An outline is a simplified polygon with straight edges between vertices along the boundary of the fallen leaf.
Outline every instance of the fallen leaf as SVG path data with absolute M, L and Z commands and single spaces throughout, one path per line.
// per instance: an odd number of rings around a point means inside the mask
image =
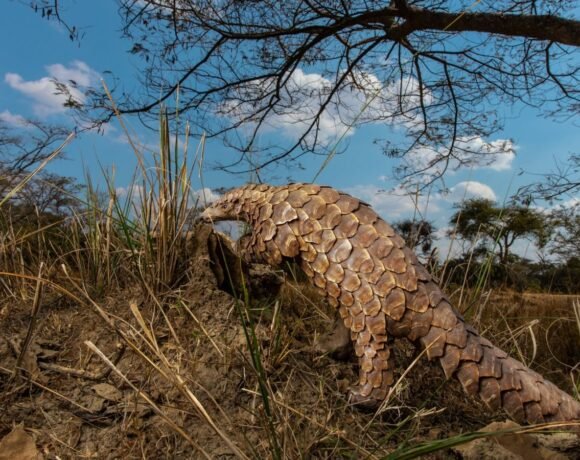
M 18 425 L 0 441 L 0 460 L 40 460 L 44 458 L 37 450 L 34 440 L 24 429 L 22 425 Z

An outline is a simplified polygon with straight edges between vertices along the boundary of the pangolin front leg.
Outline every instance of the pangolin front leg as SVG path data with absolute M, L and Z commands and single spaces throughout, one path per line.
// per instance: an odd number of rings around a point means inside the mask
M 365 329 L 362 333 L 353 334 L 353 340 L 355 344 L 355 350 L 359 363 L 359 380 L 357 385 L 350 388 L 350 401 L 355 404 L 365 407 L 374 408 L 384 400 L 387 396 L 390 388 L 394 382 L 394 358 L 391 347 L 387 342 L 387 337 L 383 334 L 378 337 L 368 337 L 369 331 Z
M 479 395 L 492 410 L 503 409 L 517 422 L 537 423 L 547 421 L 566 421 L 580 419 L 580 403 L 535 372 L 510 357 L 483 338 L 453 309 L 448 300 L 401 238 L 366 204 L 353 197 L 330 188 L 311 184 L 291 184 L 284 186 L 250 185 L 231 191 L 205 211 L 202 216 L 206 220 L 244 220 L 254 228 L 250 243 L 252 255 L 274 266 L 286 259 L 298 259 L 305 273 L 338 311 L 351 335 L 360 367 L 358 385 L 352 390 L 351 399 L 358 403 L 376 404 L 385 398 L 393 381 L 393 357 L 389 344 L 391 339 L 406 338 L 422 349 L 430 360 L 438 359 L 447 378 L 457 378 L 468 395 Z

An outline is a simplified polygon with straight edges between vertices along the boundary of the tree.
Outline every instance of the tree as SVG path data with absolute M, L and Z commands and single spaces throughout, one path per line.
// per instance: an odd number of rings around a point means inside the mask
M 70 135 L 70 130 L 61 125 L 49 124 L 4 112 L 0 116 L 0 205 L 0 225 L 8 222 L 12 225 L 20 228 L 28 226 L 44 225 L 59 221 L 69 214 L 71 209 L 80 209 L 79 201 L 75 197 L 82 188 L 75 179 L 44 171 L 40 171 L 30 178 L 26 177 L 63 146 Z
M 491 200 L 477 198 L 464 201 L 454 207 L 458 210 L 450 217 L 450 225 L 454 227 L 454 231 L 463 238 L 473 241 L 482 238 L 484 245 L 497 245 L 500 263 L 507 264 L 510 258 L 510 251 L 514 243 L 520 238 L 532 238 L 540 249 L 546 245 L 551 231 L 546 218 L 539 212 L 531 208 L 515 204 L 509 205 L 504 207 L 498 206 Z
M 550 116 L 565 117 L 576 113 L 580 99 L 579 68 L 575 53 L 580 43 L 580 22 L 573 15 L 579 12 L 573 0 L 501 0 L 490 2 L 427 0 L 329 0 L 246 1 L 234 0 L 119 0 L 125 35 L 132 43 L 131 52 L 143 58 L 142 94 L 114 94 L 120 113 L 140 115 L 146 124 L 167 106 L 170 113 L 188 113 L 195 125 L 210 136 L 221 136 L 241 153 L 222 166 L 229 171 L 256 171 L 278 161 L 296 160 L 308 152 L 329 154 L 351 126 L 382 122 L 406 129 L 406 143 L 382 142 L 385 154 L 404 158 L 396 172 L 403 179 L 415 174 L 429 180 L 443 174 L 448 168 L 476 162 L 493 161 L 495 154 L 512 150 L 510 140 L 487 142 L 485 138 L 500 129 L 502 121 L 495 108 L 516 102 L 542 108 Z M 101 123 L 115 116 L 103 92 L 94 92 L 82 109 L 91 114 L 93 108 L 102 109 Z M 72 29 L 58 13 L 61 1 L 39 0 L 31 3 L 38 10 Z M 284 124 L 292 127 L 293 137 L 286 142 L 278 135 L 271 143 L 259 136 Z
M 12 115 L 9 120 L 6 116 L 0 119 L 0 200 L 22 179 L 24 174 L 32 169 L 48 158 L 55 150 L 63 144 L 70 132 L 65 127 L 57 125 L 51 125 L 41 122 Z
M 68 214 L 71 209 L 79 209 L 80 203 L 76 196 L 84 188 L 77 183 L 75 178 L 62 176 L 53 173 L 43 172 L 38 175 L 28 182 L 16 196 L 16 201 L 20 207 L 28 212 L 57 216 L 62 216 Z
M 570 206 L 561 206 L 552 211 L 551 216 L 553 228 L 555 226 L 555 234 L 551 246 L 552 252 L 560 256 L 565 260 L 570 260 L 573 258 L 580 259 L 580 202 Z
M 393 224 L 394 229 L 403 237 L 407 245 L 412 249 L 420 247 L 423 254 L 427 254 L 431 250 L 436 229 L 431 222 L 424 220 L 404 219 Z

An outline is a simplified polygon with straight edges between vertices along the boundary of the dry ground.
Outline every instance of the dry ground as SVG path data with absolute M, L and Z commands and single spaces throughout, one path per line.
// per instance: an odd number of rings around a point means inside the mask
M 188 279 L 161 300 L 144 297 L 138 288 L 108 293 L 94 303 L 79 295 L 82 302 L 52 288 L 46 288 L 36 321 L 35 334 L 20 366 L 26 371 L 10 376 L 30 325 L 31 302 L 12 298 L 0 299 L 0 439 L 21 423 L 45 458 L 234 458 L 233 448 L 250 458 L 382 458 L 399 448 L 475 430 L 495 420 L 505 420 L 501 414 L 490 414 L 481 404 L 465 397 L 456 384 L 444 381 L 438 368 L 422 360 L 408 374 L 382 415 L 362 412 L 349 406 L 345 394 L 356 375 L 355 363 L 320 353 L 317 339 L 332 330 L 333 315 L 308 289 L 288 274 L 281 288 L 272 274 L 256 275 L 247 308 L 217 286 L 225 274 L 212 269 L 204 235 L 192 252 Z M 573 394 L 573 367 L 580 362 L 580 339 L 574 320 L 571 297 L 499 293 L 471 308 L 468 313 L 485 335 Z M 398 364 L 402 373 L 414 358 L 413 350 L 402 343 L 398 348 Z M 88 340 L 117 364 L 113 372 L 87 344 Z M 445 449 L 426 458 L 460 458 L 459 453 Z

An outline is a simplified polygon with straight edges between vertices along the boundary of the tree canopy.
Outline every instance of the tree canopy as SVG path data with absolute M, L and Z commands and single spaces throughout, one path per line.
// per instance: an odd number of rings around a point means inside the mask
M 580 202 L 576 202 L 573 206 L 562 206 L 551 212 L 551 224 L 555 229 L 553 241 L 551 248 L 555 254 L 560 255 L 564 260 L 568 259 L 575 258 L 580 260 Z
M 132 42 L 131 52 L 144 58 L 141 94 L 112 93 L 121 113 L 139 115 L 147 123 L 164 106 L 186 112 L 196 126 L 211 136 L 221 136 L 241 153 L 222 166 L 229 171 L 256 170 L 282 160 L 296 160 L 306 153 L 329 154 L 352 127 L 367 123 L 383 123 L 400 128 L 406 141 L 381 140 L 385 154 L 404 158 L 397 172 L 401 178 L 417 175 L 423 182 L 442 175 L 446 169 L 475 161 L 492 161 L 493 155 L 514 149 L 508 140 L 492 142 L 487 138 L 501 127 L 502 120 L 496 109 L 503 103 L 520 103 L 533 106 L 558 119 L 576 113 L 580 101 L 579 68 L 576 52 L 580 43 L 580 22 L 573 15 L 578 11 L 573 0 L 504 0 L 490 1 L 396 0 L 266 1 L 215 0 L 119 0 L 124 35 Z M 115 113 L 103 93 L 91 93 L 92 99 L 82 108 L 94 115 L 94 108 L 102 109 L 100 121 L 107 120 Z M 59 13 L 60 1 L 38 0 L 31 3 L 45 15 L 66 22 Z M 283 124 L 290 127 L 288 140 L 277 136 L 270 143 L 265 135 Z
M 500 263 L 507 264 L 511 254 L 510 249 L 517 240 L 523 238 L 532 238 L 540 248 L 546 245 L 551 233 L 551 226 L 547 224 L 548 219 L 539 212 L 529 207 L 515 204 L 504 206 L 499 206 L 487 199 L 476 198 L 467 200 L 455 206 L 457 210 L 451 217 L 449 221 L 455 232 L 463 238 L 474 242 L 479 239 L 488 247 L 497 245 L 498 256 Z
M 427 254 L 432 248 L 433 242 L 435 238 L 434 234 L 436 230 L 435 226 L 430 221 L 424 220 L 404 219 L 393 224 L 394 229 L 405 239 L 405 242 L 411 249 L 420 248 L 423 254 Z

